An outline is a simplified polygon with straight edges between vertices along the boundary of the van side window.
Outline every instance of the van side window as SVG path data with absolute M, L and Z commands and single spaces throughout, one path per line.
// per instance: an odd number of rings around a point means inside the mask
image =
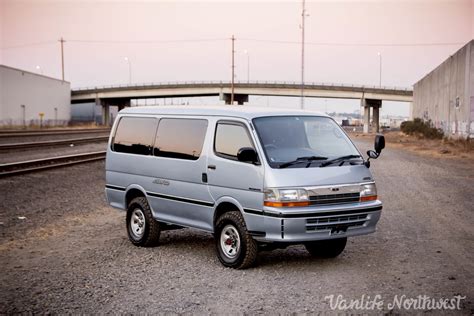
M 236 124 L 232 123 L 223 122 L 217 124 L 214 145 L 214 149 L 217 155 L 222 157 L 236 160 L 238 151 L 243 147 L 249 147 L 254 148 L 254 147 L 246 129 L 244 126 L 237 123 Z
M 161 119 L 159 123 L 158 130 L 156 137 L 154 151 L 154 156 L 191 160 L 196 160 L 200 157 L 205 137 L 208 124 L 207 120 L 197 119 Z
M 113 141 L 112 150 L 118 152 L 142 155 L 151 155 L 151 151 L 158 121 L 153 118 L 127 117 L 122 117 L 119 122 Z

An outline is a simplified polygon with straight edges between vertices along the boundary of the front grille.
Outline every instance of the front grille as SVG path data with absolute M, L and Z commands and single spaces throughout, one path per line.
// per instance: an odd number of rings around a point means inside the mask
M 306 221 L 306 232 L 312 232 L 324 230 L 334 230 L 334 229 L 346 231 L 349 227 L 363 226 L 368 219 L 368 213 L 362 214 L 347 215 L 335 216 L 324 216 L 308 219 Z
M 354 193 L 344 193 L 340 194 L 320 195 L 313 195 L 309 197 L 310 199 L 310 204 L 313 205 L 320 205 L 337 204 L 341 204 L 359 202 L 360 198 L 360 194 L 361 193 L 358 192 Z

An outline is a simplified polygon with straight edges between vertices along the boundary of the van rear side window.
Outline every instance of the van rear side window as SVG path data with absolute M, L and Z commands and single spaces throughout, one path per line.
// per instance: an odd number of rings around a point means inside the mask
M 122 117 L 119 122 L 113 141 L 112 150 L 118 152 L 142 155 L 151 155 L 154 138 L 158 122 L 158 120 L 153 118 L 126 117 Z
M 201 153 L 205 137 L 208 124 L 207 120 L 195 119 L 161 119 L 159 125 L 155 141 L 154 154 L 156 156 L 181 159 L 190 160 L 197 160 Z

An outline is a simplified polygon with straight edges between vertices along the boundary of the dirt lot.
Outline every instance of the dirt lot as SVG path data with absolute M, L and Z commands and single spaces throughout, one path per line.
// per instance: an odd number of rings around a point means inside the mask
M 474 163 L 474 140 L 468 141 L 464 140 L 442 139 L 428 139 L 412 135 L 408 135 L 398 131 L 383 131 L 387 144 L 392 148 L 407 150 L 418 154 L 431 157 L 444 158 L 467 159 Z M 364 141 L 369 141 L 374 139 L 375 134 L 363 134 L 360 132 L 355 132 L 349 131 L 351 138 Z
M 339 258 L 328 260 L 311 258 L 301 246 L 260 254 L 257 268 L 241 271 L 223 268 L 215 257 L 213 240 L 210 235 L 191 229 L 163 232 L 161 246 L 154 248 L 136 248 L 127 240 L 122 213 L 107 207 L 104 198 L 104 164 L 100 162 L 0 180 L 0 264 L 3 270 L 0 276 L 0 313 L 22 312 L 83 313 L 163 312 L 180 313 L 265 313 L 315 312 L 332 310 L 326 295 L 341 295 L 348 300 L 381 294 L 384 311 L 396 295 L 411 298 L 424 294 L 436 299 L 461 295 L 466 297 L 461 303 L 461 314 L 474 314 L 474 211 L 474 165 L 466 160 L 422 156 L 389 146 L 380 158 L 371 164 L 384 208 L 376 234 L 350 239 L 345 252 Z M 372 143 L 358 140 L 358 145 L 365 152 Z M 446 311 L 435 311 L 437 315 Z

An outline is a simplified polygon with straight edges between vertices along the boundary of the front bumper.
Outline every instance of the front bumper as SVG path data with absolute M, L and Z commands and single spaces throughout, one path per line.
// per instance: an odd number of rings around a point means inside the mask
M 264 207 L 263 211 L 250 210 L 246 210 L 245 215 L 246 223 L 250 221 L 257 225 L 249 225 L 259 227 L 258 231 L 261 232 L 254 235 L 255 240 L 266 242 L 301 242 L 348 237 L 367 234 L 375 232 L 377 223 L 381 216 L 382 204 L 379 200 L 371 202 L 355 203 L 344 205 L 317 207 L 285 208 L 278 208 Z

